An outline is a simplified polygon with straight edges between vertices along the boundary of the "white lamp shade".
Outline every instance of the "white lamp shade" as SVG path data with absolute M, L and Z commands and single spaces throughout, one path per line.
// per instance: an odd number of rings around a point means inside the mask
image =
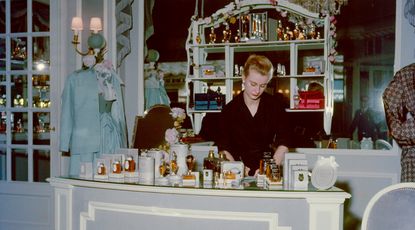
M 79 31 L 83 30 L 83 25 L 82 18 L 80 17 L 74 17 L 72 18 L 71 29 L 75 31 Z
M 94 32 L 94 33 L 98 33 L 97 32 L 102 30 L 102 26 L 101 19 L 98 17 L 92 17 L 90 21 L 90 30 Z

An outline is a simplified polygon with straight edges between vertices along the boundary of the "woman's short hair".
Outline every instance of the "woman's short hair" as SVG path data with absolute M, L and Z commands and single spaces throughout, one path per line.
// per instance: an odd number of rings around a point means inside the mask
M 262 55 L 251 54 L 248 58 L 245 63 L 244 68 L 244 76 L 246 77 L 251 73 L 249 72 L 253 70 L 256 71 L 262 75 L 268 76 L 270 81 L 273 75 L 273 66 L 270 60 L 266 57 Z

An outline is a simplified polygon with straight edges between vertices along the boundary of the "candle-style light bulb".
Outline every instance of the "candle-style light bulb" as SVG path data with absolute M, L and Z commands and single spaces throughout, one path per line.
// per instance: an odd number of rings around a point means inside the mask
M 76 32 L 84 30 L 83 29 L 83 25 L 82 18 L 80 17 L 74 17 L 72 18 L 71 29 Z
M 97 33 L 102 30 L 102 26 L 101 19 L 98 17 L 92 17 L 90 21 L 90 30 L 94 32 L 92 33 Z

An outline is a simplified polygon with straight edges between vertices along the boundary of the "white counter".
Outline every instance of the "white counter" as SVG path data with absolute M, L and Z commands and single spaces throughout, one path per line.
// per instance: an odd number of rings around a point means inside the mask
M 276 191 L 254 190 L 196 189 L 190 188 L 163 187 L 88 181 L 84 180 L 60 178 L 52 178 L 48 180 L 54 188 L 55 200 L 55 230 L 81 229 L 158 229 L 168 230 L 239 229 L 298 230 L 306 229 L 313 230 L 338 230 L 343 229 L 343 203 L 351 195 L 337 188 L 333 188 L 327 191 Z

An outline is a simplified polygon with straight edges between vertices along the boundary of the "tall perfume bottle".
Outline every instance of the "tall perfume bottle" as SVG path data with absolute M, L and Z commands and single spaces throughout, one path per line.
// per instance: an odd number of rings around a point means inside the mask
M 215 169 L 217 158 L 215 158 L 214 152 L 213 150 L 209 150 L 208 156 L 204 158 L 203 165 L 203 169 L 208 169 L 215 170 Z
M 293 31 L 293 38 L 294 40 L 299 39 L 300 31 L 298 23 L 295 23 L 295 27 Z
M 177 156 L 175 152 L 173 152 L 173 156 L 170 162 L 170 174 L 172 175 L 176 175 L 178 170 L 177 160 Z
M 230 42 L 230 39 L 232 35 L 232 32 L 231 31 L 228 23 L 226 23 L 225 28 L 223 31 L 223 36 L 222 43 L 226 43 Z
M 277 40 L 281 41 L 284 40 L 284 31 L 281 20 L 278 20 L 278 25 L 276 33 L 277 33 Z
M 229 160 L 227 159 L 225 154 L 223 152 L 219 152 L 219 157 L 216 162 L 216 170 L 217 170 L 216 172 L 222 173 L 222 162 L 227 161 Z

